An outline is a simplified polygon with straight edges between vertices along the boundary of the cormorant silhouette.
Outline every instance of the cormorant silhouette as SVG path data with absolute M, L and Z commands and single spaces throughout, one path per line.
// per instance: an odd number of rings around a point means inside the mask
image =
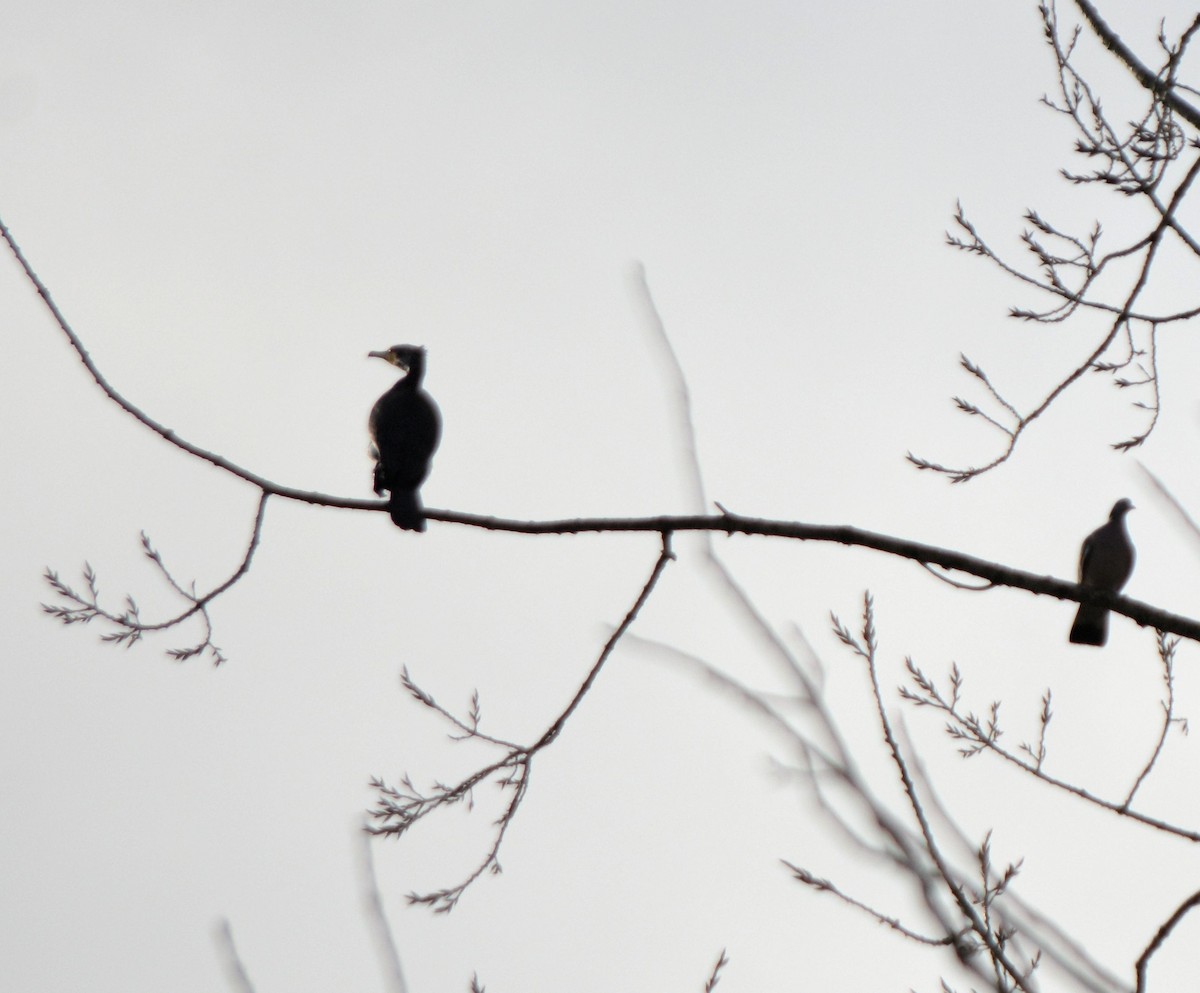
M 425 350 L 423 346 L 397 345 L 383 351 L 371 351 L 368 357 L 378 357 L 406 371 L 406 375 L 376 401 L 369 416 L 369 429 L 372 440 L 371 453 L 376 460 L 374 475 L 374 490 L 377 495 L 390 490 L 389 511 L 393 523 L 405 530 L 425 531 L 426 523 L 419 495 L 419 487 L 428 474 L 431 458 L 439 442 L 441 429 L 440 416 L 437 406 L 421 385 L 425 362 Z

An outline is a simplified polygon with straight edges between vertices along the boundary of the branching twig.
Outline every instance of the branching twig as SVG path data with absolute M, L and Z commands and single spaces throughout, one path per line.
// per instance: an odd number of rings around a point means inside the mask
M 496 784 L 510 794 L 506 807 L 496 821 L 492 843 L 482 860 L 468 876 L 455 885 L 426 893 L 409 893 L 409 903 L 427 905 L 436 913 L 446 913 L 452 910 L 467 888 L 486 872 L 500 872 L 499 850 L 527 790 L 534 756 L 558 737 L 567 721 L 581 703 L 621 638 L 632 624 L 652 592 L 668 562 L 673 558 L 669 530 L 661 533 L 662 547 L 656 563 L 633 605 L 609 638 L 574 697 L 543 734 L 532 745 L 522 746 L 482 733 L 478 728 L 479 705 L 477 697 L 473 700 L 471 715 L 466 721 L 455 717 L 415 684 L 406 671 L 402 678 L 404 685 L 420 703 L 443 716 L 467 738 L 477 739 L 506 749 L 501 758 L 479 769 L 453 786 L 437 783 L 429 794 L 421 793 L 406 775 L 398 788 L 390 786 L 381 779 L 374 778 L 370 783 L 378 792 L 377 806 L 368 813 L 375 822 L 366 829 L 372 834 L 399 837 L 425 817 L 440 809 L 470 799 L 475 787 L 495 777 Z
M 733 692 L 734 698 L 793 741 L 799 753 L 805 780 L 812 786 L 818 808 L 832 817 L 845 836 L 870 856 L 884 858 L 917 885 L 927 909 L 944 930 L 947 943 L 966 967 L 985 980 L 989 978 L 973 954 L 980 945 L 947 913 L 938 883 L 946 880 L 930 866 L 930 853 L 924 837 L 915 835 L 882 805 L 858 769 L 820 690 L 716 554 L 709 534 L 705 543 L 706 559 L 718 584 L 764 650 L 780 662 L 784 675 L 798 686 L 798 701 L 805 712 L 813 716 L 824 743 L 816 745 L 813 734 L 800 731 L 761 695 L 709 663 L 674 648 L 656 646 L 701 671 L 716 684 Z M 828 802 L 822 785 L 826 780 L 843 784 L 848 796 L 858 801 L 881 839 L 879 844 L 868 840 Z M 683 409 L 678 420 L 685 437 L 680 440 L 682 449 L 694 453 L 696 448 L 690 411 Z M 1079 945 L 1063 942 L 1088 971 L 1096 967 Z M 692 465 L 692 479 L 700 479 L 699 464 Z M 718 504 L 725 518 L 733 516 Z
M 151 560 L 173 590 L 191 604 L 184 611 L 166 620 L 153 623 L 142 621 L 137 603 L 131 594 L 126 596 L 124 611 L 117 613 L 101 606 L 96 572 L 85 562 L 83 578 L 88 590 L 82 594 L 65 583 L 54 570 L 47 568 L 43 578 L 64 603 L 42 604 L 43 611 L 67 626 L 102 619 L 117 630 L 101 635 L 101 641 L 129 648 L 146 634 L 175 627 L 196 614 L 200 615 L 205 627 L 205 637 L 197 644 L 187 648 L 169 649 L 167 654 L 177 661 L 186 661 L 206 651 L 212 656 L 214 665 L 221 665 L 227 658 L 212 641 L 212 626 L 207 607 L 211 602 L 234 585 L 249 569 L 260 540 L 264 513 L 268 495 L 264 492 L 260 497 L 251 536 L 241 563 L 229 578 L 205 595 L 197 595 L 193 583 L 188 589 L 177 581 L 144 531 L 141 536 L 142 552 Z
M 1004 942 L 980 915 L 976 907 L 977 900 L 958 877 L 942 854 L 908 768 L 908 762 L 901 751 L 883 700 L 877 673 L 877 643 L 871 595 L 867 592 L 864 596 L 863 621 L 860 642 L 835 616 L 834 629 L 840 640 L 865 661 L 871 689 L 881 730 L 924 844 L 924 850 L 932 862 L 943 885 L 970 929 L 986 949 L 994 967 L 1003 971 L 1005 982 L 1027 993 L 1033 993 L 1035 988 L 1030 980 L 1037 961 L 1024 970 L 1011 960 L 1004 947 Z
M 712 993 L 719 981 L 722 971 L 729 961 L 725 948 L 723 949 L 718 958 L 704 986 L 704 993 Z
M 1037 940 L 1037 954 L 1049 959 L 1071 977 L 1080 989 L 1095 993 L 1121 993 L 1126 990 L 1126 985 L 1094 959 L 1084 944 L 1064 931 L 1058 923 L 1025 902 L 1016 891 L 1008 890 L 1005 896 L 1005 914 L 1007 918 L 1018 921 L 1027 939 Z M 967 836 L 940 798 L 920 758 L 917 754 L 909 763 L 915 779 L 919 781 L 922 795 L 928 808 L 937 815 L 961 847 L 977 859 L 978 848 Z
M 1048 688 L 1042 698 L 1042 708 L 1039 715 L 1039 732 L 1037 745 L 1033 746 L 1023 742 L 1019 749 L 1033 758 L 1035 770 L 1041 771 L 1047 754 L 1046 741 L 1049 724 L 1053 713 L 1051 709 L 1052 697 L 1052 692 Z
M 937 938 L 921 934 L 903 925 L 895 917 L 887 916 L 865 903 L 845 893 L 835 884 L 785 860 L 781 860 L 792 873 L 795 879 L 820 892 L 827 892 L 851 906 L 863 911 L 878 922 L 919 943 L 928 945 L 961 947 L 962 942 L 968 941 L 969 928 L 956 935 L 949 935 Z
M 1139 774 L 1121 806 L 1123 810 L 1128 809 L 1138 789 L 1149 774 L 1160 755 L 1172 723 L 1179 723 L 1185 734 L 1187 730 L 1187 719 L 1174 717 L 1175 694 L 1174 689 L 1174 658 L 1180 639 L 1167 637 L 1164 633 L 1158 632 L 1157 645 L 1159 657 L 1163 667 L 1163 674 L 1166 691 L 1165 699 L 1161 703 L 1163 710 L 1163 718 L 1159 735 L 1152 753 L 1145 766 Z
M 1046 40 L 1056 59 L 1060 95 L 1042 98 L 1047 107 L 1069 118 L 1077 132 L 1076 151 L 1099 165 L 1088 173 L 1062 172 L 1072 184 L 1101 184 L 1128 198 L 1137 198 L 1151 206 L 1155 220 L 1149 232 L 1112 251 L 1100 254 L 1101 225 L 1097 222 L 1083 237 L 1063 231 L 1032 210 L 1024 216 L 1030 226 L 1021 238 L 1036 263 L 1033 273 L 1007 261 L 989 245 L 958 205 L 954 219 L 960 233 L 946 236 L 951 246 L 985 259 L 1009 276 L 1048 295 L 1053 303 L 1045 309 L 1012 308 L 1011 317 L 1046 324 L 1063 322 L 1082 309 L 1113 315 L 1107 331 L 1085 360 L 1061 377 L 1037 406 L 1021 413 L 974 363 L 962 357 L 963 368 L 980 381 L 1002 412 L 997 418 L 967 398 L 953 398 L 959 411 L 983 419 L 1007 436 L 997 457 L 982 465 L 951 467 L 908 452 L 908 460 L 919 469 L 932 471 L 961 483 L 999 466 L 1012 456 L 1024 431 L 1089 370 L 1110 374 L 1116 387 L 1148 389 L 1151 398 L 1134 404 L 1150 414 L 1144 429 L 1113 446 L 1122 452 L 1141 445 L 1155 428 L 1162 409 L 1156 358 L 1159 325 L 1189 320 L 1200 314 L 1200 307 L 1155 314 L 1138 306 L 1166 232 L 1174 234 L 1196 258 L 1200 258 L 1200 244 L 1176 217 L 1200 169 L 1200 157 L 1195 157 L 1168 195 L 1164 190 L 1189 145 L 1176 116 L 1197 128 L 1200 117 L 1192 104 L 1178 95 L 1177 72 L 1182 51 L 1200 26 L 1199 17 L 1174 46 L 1159 38 L 1167 59 L 1161 71 L 1153 74 L 1104 23 L 1088 0 L 1076 0 L 1086 19 L 1103 43 L 1120 57 L 1151 96 L 1146 112 L 1122 130 L 1107 119 L 1099 98 L 1073 65 L 1079 28 L 1064 42 L 1052 0 L 1040 7 Z M 1137 275 L 1118 299 L 1104 299 L 1097 291 L 1099 277 L 1113 262 L 1141 257 Z M 1129 355 L 1121 362 L 1102 360 L 1121 334 L 1129 341 Z M 1145 365 L 1140 360 L 1143 350 L 1133 345 L 1133 324 L 1148 325 Z M 1136 378 L 1116 374 L 1134 366 Z M 1200 149 L 1200 140 L 1192 139 L 1190 146 Z
M 1071 794 L 1094 805 L 1147 826 L 1193 842 L 1200 842 L 1200 831 L 1184 828 L 1138 812 L 1128 808 L 1133 793 L 1122 803 L 1106 800 L 1081 787 L 1048 774 L 1043 768 L 1046 728 L 1050 719 L 1050 695 L 1043 697 L 1040 743 L 1036 752 L 1027 745 L 1021 747 L 1034 761 L 1027 761 L 998 742 L 1002 734 L 998 721 L 999 703 L 992 703 L 989 718 L 983 719 L 971 712 L 964 712 L 957 706 L 962 682 L 957 666 L 953 665 L 950 679 L 954 689 L 949 698 L 938 690 L 934 682 L 909 659 L 908 666 L 916 691 L 901 686 L 901 696 L 916 706 L 929 706 L 942 711 L 950 719 L 945 730 L 951 737 L 967 743 L 959 750 L 966 758 L 987 750 L 1047 784 Z M 1161 746 L 1161 741 L 1146 768 L 1147 773 L 1153 763 Z M 1166 721 L 1177 720 L 1169 710 Z

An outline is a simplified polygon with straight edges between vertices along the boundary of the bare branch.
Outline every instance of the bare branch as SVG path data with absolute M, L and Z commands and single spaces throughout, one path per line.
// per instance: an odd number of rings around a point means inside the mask
M 409 993 L 398 949 L 384 908 L 376 874 L 371 846 L 373 841 L 367 831 L 358 835 L 360 847 L 360 864 L 364 893 L 364 900 L 384 972 L 385 983 L 392 993 Z
M 989 718 L 983 720 L 972 712 L 963 713 L 958 706 L 962 680 L 956 664 L 952 669 L 951 680 L 954 694 L 948 699 L 910 660 L 909 671 L 917 690 L 901 687 L 900 696 L 915 706 L 929 706 L 942 711 L 950 718 L 946 731 L 951 738 L 968 743 L 959 750 L 964 757 L 971 757 L 983 751 L 989 751 L 1047 784 L 1071 794 L 1096 806 L 1160 831 L 1194 842 L 1200 842 L 1200 831 L 1184 828 L 1138 812 L 1129 808 L 1132 792 L 1124 802 L 1106 800 L 1081 787 L 1051 775 L 1044 770 L 1045 736 L 1050 717 L 1050 692 L 1044 696 L 1041 714 L 1041 740 L 1036 752 L 1027 745 L 1022 745 L 1021 750 L 1031 755 L 1031 763 L 998 743 L 1002 733 L 998 721 L 998 703 L 993 703 Z M 1161 741 L 1146 768 L 1152 766 L 1161 747 Z M 1174 720 L 1172 711 L 1168 710 L 1166 722 Z
M 1127 989 L 1124 983 L 1098 963 L 1083 944 L 1065 932 L 1060 925 L 1028 904 L 1015 891 L 1007 890 L 1005 896 L 1005 917 L 1011 921 L 1016 920 L 1021 928 L 1037 942 L 1038 954 L 1047 957 L 1071 976 L 1082 989 L 1095 993 L 1121 993 Z M 911 749 L 910 767 L 921 786 L 921 791 L 928 808 L 937 815 L 961 847 L 972 852 L 973 857 L 978 858 L 978 848 L 967 837 L 939 797 L 919 756 Z
M 950 550 L 843 525 L 819 525 L 755 518 L 730 513 L 708 516 L 662 516 L 643 518 L 603 518 L 544 521 L 521 521 L 439 510 L 427 510 L 430 519 L 493 530 L 527 534 L 570 534 L 624 531 L 683 532 L 704 532 L 752 535 L 829 542 L 867 548 L 979 577 L 997 586 L 1005 586 L 1075 602 L 1096 602 L 1140 624 L 1200 642 L 1200 622 L 1170 613 L 1126 597 L 1116 596 L 1074 583 L 1033 574 Z
M 477 696 L 472 705 L 473 718 L 468 722 L 455 717 L 415 684 L 406 670 L 402 677 L 405 688 L 423 705 L 435 711 L 464 733 L 462 737 L 477 739 L 506 749 L 501 758 L 479 769 L 455 785 L 435 784 L 430 794 L 421 793 L 406 775 L 399 787 L 390 786 L 380 778 L 373 778 L 370 785 L 378 791 L 376 807 L 369 812 L 370 818 L 379 823 L 367 825 L 371 834 L 399 837 L 428 815 L 445 807 L 469 800 L 475 787 L 495 777 L 496 785 L 510 793 L 505 809 L 495 822 L 496 830 L 490 847 L 474 870 L 456 885 L 425 893 L 411 893 L 406 897 L 410 903 L 429 906 L 435 913 L 447 913 L 452 910 L 467 888 L 486 872 L 500 872 L 499 849 L 527 791 L 534 755 L 557 739 L 567 721 L 583 700 L 619 641 L 632 624 L 651 594 L 668 562 L 674 558 L 669 531 L 661 533 L 662 548 L 653 568 L 633 605 L 609 638 L 572 700 L 533 745 L 519 746 L 479 732 L 475 724 L 479 710 Z
M 223 918 L 219 923 L 215 933 L 216 943 L 224 961 L 226 975 L 234 993 L 254 993 L 254 987 L 237 951 L 229 921 Z
M 728 964 L 729 960 L 724 948 L 718 958 L 705 984 L 704 993 L 712 993 L 719 982 L 722 970 Z
M 689 499 L 694 512 L 703 513 L 708 506 L 699 460 L 692 416 L 690 393 L 682 367 L 672 345 L 652 295 L 644 265 L 638 262 L 633 275 L 634 289 L 637 300 L 645 316 L 645 323 L 651 339 L 665 358 L 663 370 L 667 386 L 675 399 L 673 410 L 676 420 L 676 431 Z
M 1162 480 L 1143 464 L 1139 462 L 1139 467 L 1143 473 L 1155 487 L 1161 495 L 1165 498 L 1187 528 L 1189 534 L 1200 543 L 1200 527 L 1188 511 L 1167 487 Z
M 1089 25 L 1108 49 L 1116 54 L 1129 69 L 1136 80 L 1156 97 L 1164 100 L 1168 106 L 1195 127 L 1200 128 L 1200 111 L 1178 96 L 1170 89 L 1164 88 L 1159 76 L 1151 72 L 1124 43 L 1102 18 L 1090 0 L 1075 0 Z M 1200 14 L 1184 36 L 1188 40 L 1196 30 L 1200 18 Z
M 1186 720 L 1174 716 L 1175 693 L 1174 688 L 1174 657 L 1180 640 L 1176 638 L 1168 638 L 1163 632 L 1158 632 L 1157 642 L 1158 654 L 1163 666 L 1163 673 L 1166 690 L 1166 698 L 1162 702 L 1163 718 L 1156 744 L 1148 761 L 1137 777 L 1121 807 L 1127 809 L 1132 802 L 1134 796 L 1153 768 L 1161 752 L 1172 723 L 1179 723 L 1186 730 Z
M 205 638 L 189 648 L 169 649 L 167 654 L 177 661 L 186 661 L 206 651 L 212 656 L 214 665 L 219 665 L 226 661 L 225 655 L 212 641 L 212 627 L 207 608 L 210 603 L 233 586 L 248 572 L 260 540 L 263 520 L 268 494 L 263 492 L 260 496 L 251 536 L 242 560 L 230 577 L 206 594 L 197 597 L 193 583 L 189 589 L 180 584 L 166 566 L 161 555 L 144 531 L 141 536 L 142 551 L 151 560 L 173 590 L 191 605 L 168 620 L 152 623 L 142 621 L 136 601 L 128 594 L 125 599 L 125 609 L 118 613 L 100 606 L 95 570 L 86 562 L 83 575 L 89 591 L 85 594 L 78 593 L 65 583 L 54 570 L 47 568 L 43 579 L 65 603 L 42 605 L 43 611 L 66 625 L 89 622 L 99 617 L 117 630 L 100 636 L 103 642 L 129 648 L 146 634 L 173 628 L 196 614 L 200 615 L 205 627 Z
M 953 482 L 965 482 L 1002 464 L 1012 456 L 1025 430 L 1089 370 L 1109 374 L 1119 389 L 1148 389 L 1150 397 L 1133 404 L 1150 415 L 1142 429 L 1113 446 L 1121 452 L 1141 445 L 1156 427 L 1161 411 L 1157 363 L 1157 333 L 1160 325 L 1192 319 L 1200 313 L 1200 307 L 1169 313 L 1150 313 L 1138 307 L 1167 231 L 1175 235 L 1195 258 L 1200 258 L 1200 244 L 1176 217 L 1200 169 L 1200 156 L 1179 176 L 1186 148 L 1200 148 L 1200 140 L 1189 141 L 1176 117 L 1196 126 L 1198 111 L 1175 91 L 1180 54 L 1198 29 L 1199 17 L 1173 47 L 1159 34 L 1166 61 L 1161 71 L 1153 74 L 1112 32 L 1087 0 L 1076 0 L 1096 35 L 1125 62 L 1150 95 L 1149 107 L 1141 117 L 1120 130 L 1109 121 L 1096 94 L 1072 64 L 1079 30 L 1063 41 L 1053 1 L 1041 5 L 1045 37 L 1056 61 L 1060 91 L 1057 99 L 1044 98 L 1045 105 L 1068 118 L 1079 133 L 1075 150 L 1100 166 L 1088 173 L 1062 172 L 1074 184 L 1101 183 L 1128 198 L 1141 199 L 1153 209 L 1154 222 L 1149 232 L 1106 254 L 1099 254 L 1101 227 L 1098 221 L 1086 236 L 1065 232 L 1031 209 L 1024 217 L 1031 226 L 1021 237 L 1034 262 L 1033 273 L 1007 261 L 991 248 L 958 205 L 954 219 L 960 233 L 947 235 L 949 245 L 987 260 L 1006 274 L 1050 296 L 1052 303 L 1046 308 L 1013 307 L 1012 317 L 1047 324 L 1065 321 L 1082 308 L 1112 315 L 1107 331 L 1085 358 L 1057 381 L 1040 403 L 1026 412 L 1020 411 L 966 358 L 962 365 L 981 382 L 1002 413 L 995 417 L 970 399 L 954 397 L 959 411 L 982 418 L 1007 436 L 998 454 L 987 463 L 953 467 L 909 452 L 908 459 L 916 468 L 941 474 Z M 1100 275 L 1115 260 L 1137 258 L 1138 272 L 1117 300 L 1102 299 L 1096 288 Z M 1102 358 L 1121 335 L 1129 344 L 1129 357 L 1117 363 Z M 1133 347 L 1133 325 L 1148 327 L 1146 349 Z M 1116 375 L 1131 366 L 1137 376 Z M 1169 179 L 1175 183 L 1168 196 Z
M 781 860 L 793 874 L 794 878 L 818 891 L 830 893 L 847 904 L 863 911 L 878 922 L 919 943 L 936 946 L 957 946 L 966 939 L 969 929 L 957 935 L 950 935 L 937 938 L 921 934 L 902 925 L 896 918 L 885 915 L 866 904 L 846 894 L 833 883 L 785 860 Z
M 881 730 L 904 789 L 910 808 L 919 828 L 926 852 L 963 918 L 986 949 L 995 967 L 1003 970 L 1005 982 L 1027 993 L 1034 993 L 1030 978 L 1034 966 L 1022 970 L 1008 955 L 1004 947 L 1006 938 L 993 932 L 976 909 L 974 901 L 941 852 L 904 757 L 892 728 L 879 684 L 876 661 L 877 641 L 873 615 L 873 601 L 868 592 L 864 596 L 861 653 L 865 661 Z
M 1135 969 L 1136 981 L 1136 993 L 1145 993 L 1146 987 L 1146 974 L 1150 958 L 1158 950 L 1174 928 L 1188 912 L 1200 905 L 1200 891 L 1194 893 L 1184 901 L 1160 928 L 1137 961 Z
M 487 529 L 527 534 L 563 534 L 651 530 L 663 534 L 683 531 L 735 533 L 829 541 L 866 547 L 972 574 L 998 585 L 1014 586 L 1063 599 L 1098 602 L 1146 626 L 1200 641 L 1200 624 L 1124 598 L 999 566 L 961 554 L 847 527 L 806 525 L 750 518 L 725 512 L 714 516 L 668 516 L 626 519 L 614 518 L 539 522 L 507 520 L 501 518 L 431 509 L 426 512 L 427 519 Z M 259 487 L 262 492 L 254 533 L 243 564 L 228 581 L 198 601 L 179 618 L 142 628 L 150 631 L 174 625 L 231 586 L 246 572 L 258 541 L 266 498 L 272 495 L 333 507 L 382 511 L 388 509 L 385 501 L 347 499 L 280 486 L 181 439 L 128 402 L 108 384 L 22 254 L 1 220 L 0 233 L 97 384 L 111 399 L 146 426 L 186 452 L 207 461 Z M 988 466 L 959 472 L 910 456 L 917 466 L 955 475 L 961 482 L 1007 459 L 1023 427 L 1047 408 L 1055 396 L 1097 359 L 1121 326 L 1118 318 L 1110 335 L 1091 357 L 1014 430 L 1007 452 Z M 691 444 L 687 449 L 694 457 L 695 447 L 686 388 L 680 394 L 684 409 L 682 431 Z M 1131 306 L 1148 272 L 1149 254 L 1141 278 L 1125 308 Z M 84 618 L 50 609 L 64 623 L 73 623 Z M 704 493 L 698 471 L 691 486 L 699 498 Z M 657 327 L 677 371 L 678 365 L 658 322 Z M 647 288 L 646 302 L 657 320 Z M 977 369 L 971 373 L 992 387 Z
M 0 218 L 0 237 L 6 242 L 24 273 L 42 299 L 59 327 L 95 382 L 111 400 L 145 426 L 174 446 L 252 484 L 267 494 L 317 505 L 346 509 L 387 511 L 387 501 L 343 498 L 299 489 L 275 483 L 216 454 L 186 440 L 148 415 L 118 392 L 103 375 L 53 300 L 49 291 L 32 269 L 9 230 Z

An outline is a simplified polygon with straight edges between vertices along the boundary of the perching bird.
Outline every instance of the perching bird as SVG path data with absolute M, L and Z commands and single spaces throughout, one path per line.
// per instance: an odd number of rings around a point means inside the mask
M 1131 501 L 1123 498 L 1114 505 L 1107 523 L 1090 534 L 1082 544 L 1079 572 L 1079 582 L 1084 585 L 1112 593 L 1119 592 L 1131 575 L 1135 558 L 1135 552 L 1125 525 L 1125 516 L 1133 507 Z M 1107 636 L 1108 610 L 1096 603 L 1080 603 L 1070 634 L 1070 643 L 1097 646 L 1104 646 Z
M 426 352 L 423 346 L 397 345 L 383 351 L 371 351 L 368 357 L 379 357 L 407 372 L 404 376 L 374 404 L 369 418 L 369 429 L 372 440 L 371 453 L 376 460 L 374 475 L 374 490 L 377 495 L 390 490 L 389 511 L 393 523 L 406 530 L 424 531 L 426 523 L 419 495 L 419 487 L 428 474 L 431 459 L 440 439 L 441 426 L 438 408 L 426 391 L 421 388 Z

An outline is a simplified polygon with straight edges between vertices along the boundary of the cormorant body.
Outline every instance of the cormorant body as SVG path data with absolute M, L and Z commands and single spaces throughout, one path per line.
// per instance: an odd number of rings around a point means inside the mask
M 377 400 L 370 413 L 369 428 L 372 441 L 372 454 L 376 459 L 374 474 L 374 490 L 377 495 L 389 490 L 389 511 L 393 523 L 405 530 L 424 531 L 426 524 L 418 490 L 429 471 L 431 459 L 440 439 L 441 423 L 437 406 L 421 385 L 424 371 L 425 350 L 422 346 L 396 345 L 384 351 L 371 351 L 368 356 L 381 358 L 405 371 L 406 375 Z
M 1133 507 L 1131 501 L 1123 498 L 1113 506 L 1107 523 L 1090 534 L 1082 544 L 1079 571 L 1079 583 L 1117 594 L 1128 580 L 1132 572 L 1135 558 L 1134 549 L 1125 525 L 1125 516 Z M 1096 603 L 1081 603 L 1069 635 L 1070 643 L 1102 647 L 1106 643 L 1109 611 Z

